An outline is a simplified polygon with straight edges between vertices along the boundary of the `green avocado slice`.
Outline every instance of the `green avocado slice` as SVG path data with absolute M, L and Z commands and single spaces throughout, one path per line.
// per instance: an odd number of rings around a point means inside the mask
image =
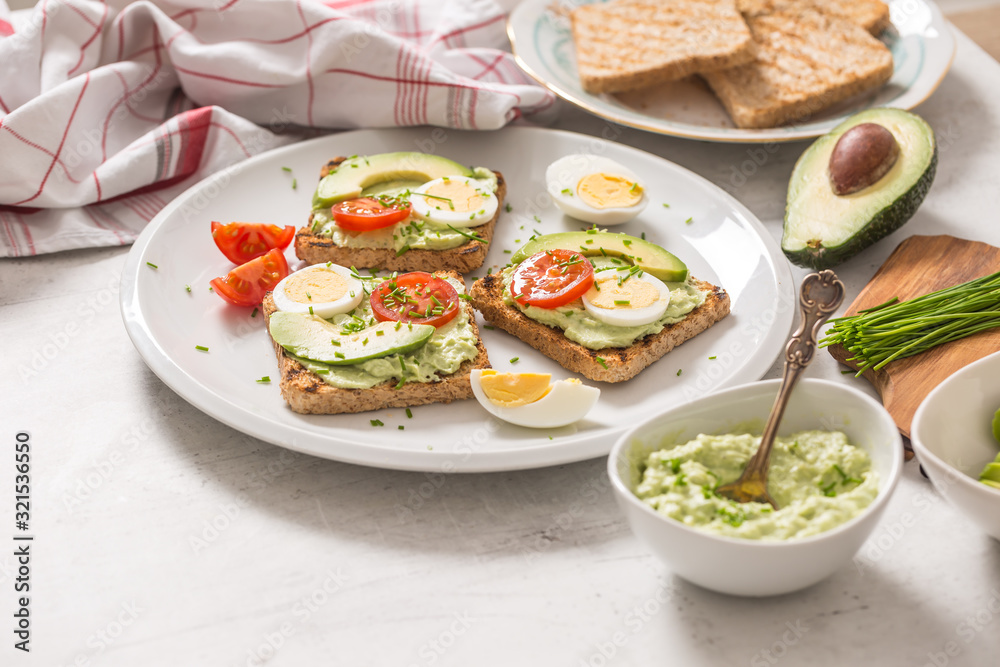
M 320 181 L 313 198 L 313 210 L 327 208 L 341 201 L 360 197 L 363 191 L 370 193 L 378 190 L 372 186 L 392 182 L 410 182 L 419 185 L 446 176 L 459 176 L 474 177 L 474 171 L 468 167 L 446 158 L 431 154 L 416 152 L 396 152 L 364 156 L 355 156 L 346 160 Z
M 653 276 L 667 282 L 683 282 L 687 277 L 688 269 L 681 260 L 663 248 L 642 239 L 621 233 L 612 233 L 593 230 L 576 232 L 561 232 L 539 236 L 530 241 L 512 255 L 511 263 L 516 265 L 538 252 L 556 249 L 565 249 L 579 252 L 586 257 L 605 256 L 623 258 Z
M 859 112 L 816 141 L 799 157 L 789 183 L 781 247 L 788 259 L 796 265 L 818 269 L 830 268 L 846 260 L 900 227 L 910 219 L 922 202 L 934 179 L 937 161 L 937 147 L 933 129 L 920 117 L 901 109 L 879 108 Z M 863 123 L 875 123 L 891 131 L 899 147 L 899 156 L 892 168 L 879 180 L 863 190 L 843 196 L 834 194 L 829 177 L 830 157 L 840 137 L 848 130 Z
M 423 346 L 435 331 L 435 326 L 423 324 L 401 324 L 397 330 L 395 322 L 381 322 L 357 332 L 342 335 L 342 327 L 315 316 L 278 311 L 269 316 L 269 328 L 272 338 L 287 351 L 296 356 L 336 366 L 357 364 L 371 359 L 415 350 Z

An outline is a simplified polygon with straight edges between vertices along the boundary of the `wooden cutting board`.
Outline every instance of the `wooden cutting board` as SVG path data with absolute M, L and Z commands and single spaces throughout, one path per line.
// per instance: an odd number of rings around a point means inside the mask
M 1000 271 L 1000 248 L 979 242 L 943 235 L 939 236 L 913 236 L 903 241 L 890 256 L 846 311 L 848 315 L 881 304 L 895 296 L 902 301 Z M 895 361 L 877 371 L 867 371 L 862 375 L 875 387 L 902 434 L 908 438 L 913 415 L 924 398 L 942 381 L 961 368 L 1000 349 L 1000 329 L 993 329 L 942 345 L 915 356 Z M 856 369 L 856 364 L 845 361 L 852 354 L 840 346 L 830 346 L 829 351 L 839 362 Z

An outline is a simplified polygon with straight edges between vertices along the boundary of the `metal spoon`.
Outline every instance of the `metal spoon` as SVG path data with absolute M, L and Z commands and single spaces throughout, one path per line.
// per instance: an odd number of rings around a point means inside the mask
M 794 386 L 807 365 L 811 362 L 815 352 L 817 338 L 821 324 L 841 305 L 845 292 L 844 285 L 830 269 L 807 275 L 801 284 L 799 298 L 801 322 L 786 346 L 784 371 L 781 385 L 764 430 L 758 450 L 750 460 L 741 476 L 734 482 L 719 487 L 715 490 L 720 496 L 744 503 L 753 501 L 769 504 L 777 510 L 777 505 L 767 492 L 767 477 L 772 446 L 782 417 Z

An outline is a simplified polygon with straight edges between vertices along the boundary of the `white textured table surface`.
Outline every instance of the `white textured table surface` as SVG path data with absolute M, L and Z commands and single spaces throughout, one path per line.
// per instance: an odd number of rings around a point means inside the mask
M 1000 547 L 951 510 L 910 463 L 880 528 L 856 560 L 825 582 L 796 594 L 761 601 L 711 594 L 676 578 L 629 533 L 608 489 L 602 460 L 524 472 L 447 477 L 364 468 L 298 455 L 247 437 L 207 417 L 170 391 L 146 368 L 125 334 L 118 309 L 118 279 L 127 251 L 115 249 L 0 262 L 0 397 L 4 452 L 0 466 L 0 608 L 2 665 L 480 665 L 765 665 L 996 666 L 1000 649 Z M 851 299 L 905 235 L 945 233 L 1000 244 L 1000 66 L 960 35 L 956 65 L 936 94 L 919 109 L 939 133 L 940 157 L 937 180 L 926 203 L 907 227 L 839 268 Z M 732 171 L 754 157 L 755 147 L 705 144 L 624 131 L 618 140 L 670 158 L 726 187 L 754 211 L 777 239 L 788 175 L 804 144 L 782 145 L 737 188 Z M 14 561 L 11 544 L 14 433 L 29 430 L 33 445 L 32 654 L 12 649 Z M 605 124 L 566 108 L 559 127 L 598 134 Z M 848 382 L 823 353 L 808 374 Z

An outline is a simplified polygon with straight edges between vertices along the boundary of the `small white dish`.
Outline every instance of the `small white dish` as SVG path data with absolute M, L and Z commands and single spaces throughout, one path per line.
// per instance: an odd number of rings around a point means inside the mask
M 878 402 L 848 385 L 816 379 L 803 379 L 794 389 L 778 435 L 817 429 L 844 431 L 852 444 L 866 450 L 879 477 L 879 495 L 861 514 L 841 526 L 812 537 L 782 542 L 767 542 L 718 536 L 703 532 L 657 513 L 636 497 L 634 490 L 640 479 L 638 465 L 651 452 L 677 444 L 683 444 L 700 433 L 723 434 L 756 422 L 762 427 L 776 396 L 780 380 L 771 380 L 734 387 L 670 409 L 632 428 L 617 441 L 609 457 L 608 470 L 618 501 L 636 535 L 679 576 L 710 590 L 741 596 L 770 596 L 797 591 L 820 581 L 847 564 L 875 528 L 901 475 L 903 459 L 902 441 L 892 418 Z
M 592 94 L 583 90 L 578 74 L 568 11 L 576 6 L 607 0 L 524 0 L 512 11 L 508 21 L 508 34 L 517 63 L 531 76 L 567 101 L 595 115 L 617 123 L 656 133 L 709 141 L 733 143 L 783 142 L 812 138 L 825 134 L 853 113 L 872 107 L 915 108 L 934 92 L 950 68 L 956 51 L 956 43 L 949 24 L 935 4 L 927 0 L 887 0 L 893 25 L 879 37 L 893 53 L 894 73 L 889 82 L 881 89 L 844 101 L 797 124 L 765 129 L 743 129 L 735 127 L 722 105 L 697 76 L 649 89 L 617 94 Z
M 911 440 L 915 453 L 935 488 L 960 512 L 993 538 L 1000 540 L 1000 492 L 977 481 L 985 465 L 993 460 L 1000 448 L 992 433 L 992 419 L 1000 404 L 1000 353 L 994 353 L 963 368 L 950 376 L 926 396 L 914 415 L 911 430 Z

